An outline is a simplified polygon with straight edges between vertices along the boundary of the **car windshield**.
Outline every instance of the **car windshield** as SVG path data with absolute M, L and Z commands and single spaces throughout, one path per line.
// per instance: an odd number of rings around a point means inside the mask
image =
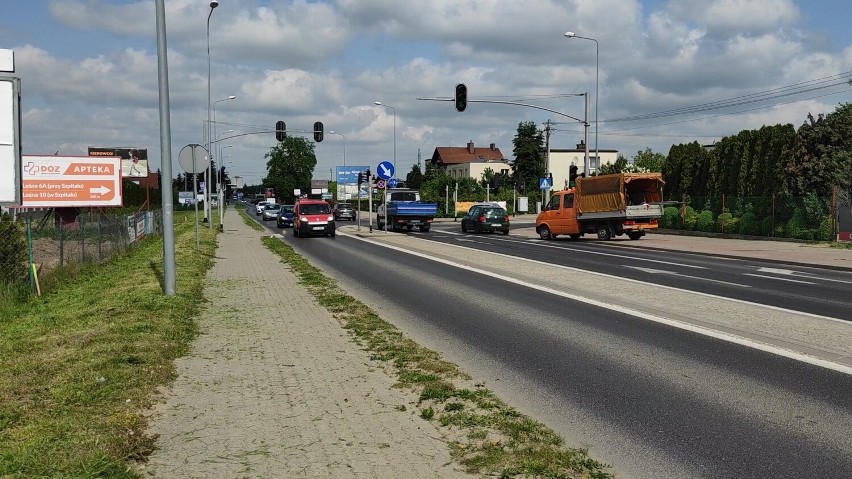
M 502 208 L 488 208 L 484 209 L 483 214 L 488 217 L 502 217 L 507 215 L 506 211 Z
M 292 213 L 294 208 L 293 206 L 289 205 L 288 206 L 284 206 L 280 209 L 284 212 L 287 213 Z
M 339 204 L 338 203 L 337 208 L 342 210 L 345 209 L 353 209 L 351 204 Z
M 329 212 L 328 205 L 326 204 L 306 204 L 301 207 L 301 213 L 305 215 L 309 215 L 326 214 Z

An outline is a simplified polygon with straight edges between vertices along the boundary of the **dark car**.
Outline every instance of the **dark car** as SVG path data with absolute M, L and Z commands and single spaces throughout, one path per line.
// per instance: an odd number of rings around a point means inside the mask
M 333 214 L 336 220 L 341 220 L 345 219 L 354 221 L 356 217 L 355 209 L 351 204 L 347 203 L 338 203 L 333 210 Z
M 476 204 L 471 207 L 466 215 L 461 218 L 461 227 L 463 232 L 472 231 L 476 233 L 500 231 L 505 235 L 509 235 L 509 229 L 510 223 L 507 211 L 498 204 L 486 203 L 482 204 Z
M 282 205 L 278 215 L 276 223 L 279 228 L 288 227 L 293 227 L 293 217 L 294 205 Z
M 295 204 L 293 215 L 293 235 L 300 238 L 312 235 L 326 235 L 334 237 L 336 232 L 334 216 L 331 211 L 330 205 L 325 200 L 309 199 L 301 199 Z

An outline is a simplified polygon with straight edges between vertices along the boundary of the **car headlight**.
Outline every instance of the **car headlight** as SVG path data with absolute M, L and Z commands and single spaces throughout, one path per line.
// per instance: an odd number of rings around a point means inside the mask
M 332 215 L 331 215 L 327 217 L 327 221 L 329 221 L 329 222 L 334 220 L 334 216 Z
M 309 220 L 305 217 L 301 217 L 298 219 L 302 222 L 306 222 Z

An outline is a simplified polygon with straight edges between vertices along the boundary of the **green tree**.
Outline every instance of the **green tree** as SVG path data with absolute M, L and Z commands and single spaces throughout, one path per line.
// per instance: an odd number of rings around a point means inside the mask
M 825 116 L 820 115 L 815 119 L 809 113 L 808 121 L 799 128 L 792 147 L 784 155 L 787 159 L 785 181 L 786 188 L 793 196 L 803 196 L 809 192 L 820 196 L 831 196 L 832 186 L 837 186 L 843 190 L 852 190 L 852 104 L 841 104 L 834 112 Z
M 623 156 L 619 154 L 615 162 L 608 164 L 601 165 L 599 169 L 597 174 L 600 175 L 620 173 L 624 172 L 628 170 L 628 166 L 627 159 Z
M 513 164 L 513 180 L 522 191 L 532 192 L 538 190 L 538 180 L 545 176 L 544 157 L 544 137 L 542 131 L 538 130 L 535 123 L 531 121 L 519 123 L 516 136 L 513 140 L 515 160 Z
M 418 164 L 413 165 L 411 170 L 406 176 L 405 182 L 407 188 L 418 189 L 420 188 L 424 181 L 424 176 L 420 169 Z
M 633 165 L 642 170 L 648 172 L 661 172 L 666 160 L 666 156 L 661 153 L 653 152 L 649 146 L 643 151 L 638 151 L 636 155 L 633 158 Z
M 302 137 L 289 136 L 272 148 L 264 157 L 267 161 L 267 176 L 263 180 L 263 185 L 273 188 L 277 197 L 289 203 L 295 201 L 294 190 L 299 189 L 303 192 L 310 191 L 311 180 L 317 163 L 315 152 L 315 144 Z

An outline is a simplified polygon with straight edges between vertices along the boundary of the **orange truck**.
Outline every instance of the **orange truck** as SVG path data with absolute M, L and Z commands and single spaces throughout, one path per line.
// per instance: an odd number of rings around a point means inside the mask
M 542 239 L 549 240 L 559 235 L 567 235 L 573 239 L 578 239 L 586 233 L 596 234 L 598 239 L 606 240 L 625 234 L 632 240 L 637 240 L 643 236 L 647 230 L 658 228 L 658 221 L 663 213 L 663 189 L 664 181 L 659 173 L 619 173 L 577 179 L 576 187 L 553 193 L 552 197 L 536 219 L 536 232 Z

